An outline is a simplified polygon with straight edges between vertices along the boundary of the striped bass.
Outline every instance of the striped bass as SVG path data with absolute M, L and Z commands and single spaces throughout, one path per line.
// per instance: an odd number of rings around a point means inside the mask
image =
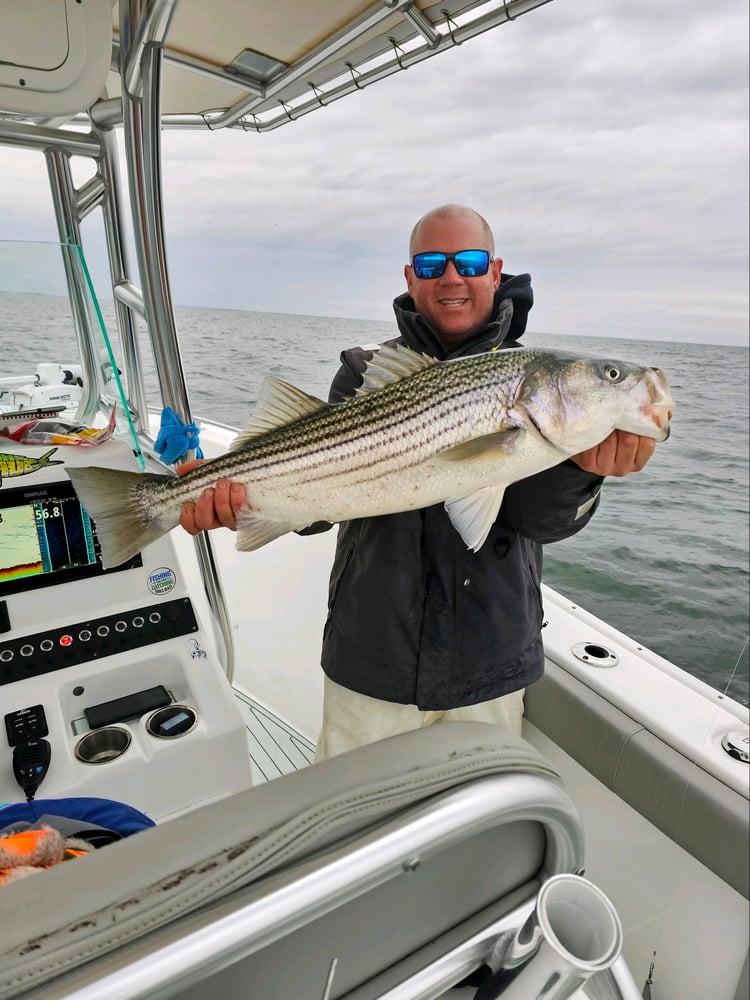
M 120 564 L 178 524 L 182 507 L 222 477 L 245 484 L 249 506 L 238 515 L 237 549 L 252 550 L 317 521 L 336 522 L 421 508 L 442 502 L 468 548 L 478 550 L 496 518 L 507 486 L 601 443 L 615 428 L 662 441 L 668 436 L 672 402 L 667 381 L 659 369 L 637 367 L 626 362 L 531 349 L 511 349 L 441 361 L 399 345 L 380 347 L 367 367 L 361 388 L 353 399 L 331 405 L 273 377 L 265 380 L 251 422 L 225 455 L 206 462 L 182 477 L 83 467 L 67 469 L 79 498 L 95 522 L 105 568 Z

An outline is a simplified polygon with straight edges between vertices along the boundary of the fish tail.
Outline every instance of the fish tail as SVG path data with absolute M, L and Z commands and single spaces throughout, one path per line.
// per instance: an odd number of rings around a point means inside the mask
M 94 522 L 101 549 L 102 563 L 105 570 L 121 564 L 134 556 L 146 546 L 156 541 L 178 523 L 179 513 L 173 523 L 166 523 L 156 515 L 153 492 L 148 489 L 151 482 L 159 482 L 166 477 L 145 475 L 141 473 L 93 467 L 68 467 L 67 471 L 82 505 Z
M 49 457 L 52 455 L 58 450 L 57 447 L 53 447 L 46 452 L 37 460 L 39 468 L 45 468 L 49 466 L 64 464 L 62 460 L 53 460 Z

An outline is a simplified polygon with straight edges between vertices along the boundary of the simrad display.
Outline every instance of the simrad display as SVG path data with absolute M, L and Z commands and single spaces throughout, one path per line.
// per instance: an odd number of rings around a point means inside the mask
M 81 505 L 69 480 L 56 483 L 10 489 L 0 489 L 0 597 L 4 595 L 104 574 L 100 559 L 99 545 L 92 522 Z M 115 572 L 142 565 L 140 555 L 106 572 Z

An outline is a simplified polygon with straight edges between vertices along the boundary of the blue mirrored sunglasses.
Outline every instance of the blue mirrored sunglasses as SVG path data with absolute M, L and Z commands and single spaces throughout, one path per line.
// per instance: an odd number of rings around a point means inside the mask
M 485 275 L 489 268 L 489 263 L 493 258 L 486 250 L 468 249 L 453 253 L 431 252 L 417 253 L 412 259 L 412 266 L 417 277 L 421 279 L 433 279 L 441 277 L 446 271 L 448 262 L 452 260 L 459 275 L 463 277 L 473 277 Z

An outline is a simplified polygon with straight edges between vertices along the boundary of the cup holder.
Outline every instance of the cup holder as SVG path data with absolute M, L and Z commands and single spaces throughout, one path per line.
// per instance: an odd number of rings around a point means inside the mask
M 197 712 L 189 706 L 178 704 L 173 704 L 159 709 L 151 714 L 145 723 L 148 734 L 160 739 L 173 739 L 185 735 L 193 730 L 197 724 L 198 718 Z
M 125 728 L 111 726 L 91 731 L 81 738 L 75 746 L 75 756 L 81 761 L 88 764 L 103 764 L 119 758 L 129 748 L 131 741 L 130 732 Z

